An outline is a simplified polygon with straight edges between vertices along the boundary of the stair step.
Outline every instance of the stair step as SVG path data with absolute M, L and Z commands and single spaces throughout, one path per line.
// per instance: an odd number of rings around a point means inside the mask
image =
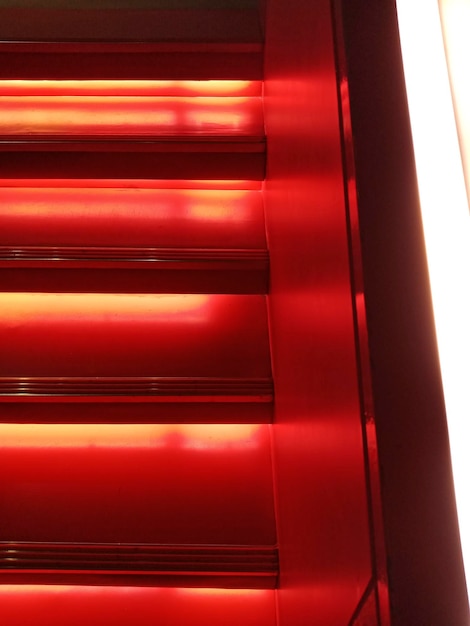
M 265 296 L 248 295 L 163 295 L 4 293 L 0 321 L 0 334 L 3 350 L 9 357 L 0 367 L 0 398 L 3 421 L 109 421 L 227 421 L 254 421 L 266 422 L 272 418 L 272 385 Z
M 139 626 L 154 626 L 158 624 L 169 626 L 206 626 L 211 623 L 230 626 L 271 626 L 276 623 L 274 591 L 264 590 L 168 588 L 107 586 L 25 585 L 0 585 L 0 601 L 2 608 L 2 617 L 8 626 L 50 626 L 56 624 L 71 626 L 82 626 L 86 623 L 92 626 L 135 626 L 137 617 Z
M 263 50 L 258 12 L 254 10 L 134 10 L 0 8 L 0 79 L 85 79 L 124 78 L 207 79 L 211 78 L 232 79 L 261 79 L 263 68 Z
M 129 425 L 8 425 L 0 425 L 0 470 L 10 478 L 0 489 L 2 524 L 0 536 L 0 582 L 77 582 L 81 584 L 131 584 L 189 584 L 196 585 L 274 586 L 277 573 L 277 559 L 272 486 L 269 426 L 256 425 Z
M 56 188 L 38 187 L 0 187 L 0 264 L 3 290 L 16 291 L 86 291 L 95 292 L 266 293 L 268 284 L 268 256 L 264 227 L 264 216 L 261 193 L 255 190 L 209 189 L 159 189 L 80 187 Z
M 1 94 L 0 99 L 0 141 L 5 142 L 68 142 L 102 140 L 116 141 L 187 142 L 244 142 L 257 143 L 265 141 L 261 97 L 180 96 L 100 95 L 19 95 L 11 96 Z
M 264 128 L 262 102 L 260 96 L 118 95 L 85 95 L 67 82 L 59 95 L 25 95 L 38 92 L 37 80 L 18 90 L 17 81 L 9 81 L 0 94 L 0 140 L 0 167 L 5 178 L 135 178 L 139 179 L 170 178 L 232 178 L 261 180 L 264 176 Z M 166 82 L 161 86 L 155 85 L 154 92 L 191 91 L 191 84 L 169 90 Z M 124 92 L 139 93 L 139 87 L 126 85 Z M 237 93 L 237 84 L 229 85 L 229 93 Z M 148 81 L 144 81 L 143 93 L 149 93 Z M 106 88 L 102 83 L 100 88 L 90 86 L 91 92 Z M 113 80 L 111 89 L 120 89 Z M 217 91 L 216 87 L 210 85 L 208 90 Z M 59 88 L 53 84 L 52 91 Z
M 274 590 L 279 570 L 274 505 L 271 448 L 273 393 L 266 302 L 269 265 L 260 182 L 265 176 L 265 139 L 262 96 L 263 49 L 257 11 L 0 9 L 0 221 L 0 270 L 2 278 L 0 341 L 8 360 L 0 364 L 0 473 L 10 478 L 0 486 L 0 599 L 6 598 L 6 620 L 38 626 L 55 620 L 72 622 L 85 606 L 87 621 L 108 624 L 155 623 L 201 626 L 220 617 L 220 623 L 266 626 L 275 622 Z M 26 616 L 19 610 L 9 619 L 10 594 L 25 597 Z

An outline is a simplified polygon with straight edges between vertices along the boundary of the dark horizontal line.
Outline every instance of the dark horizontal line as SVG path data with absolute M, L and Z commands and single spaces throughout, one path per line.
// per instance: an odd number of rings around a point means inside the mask
M 254 135 L 219 135 L 215 134 L 210 136 L 206 135 L 162 136 L 155 137 L 149 136 L 111 136 L 107 137 L 100 135 L 86 137 L 78 136 L 71 140 L 69 135 L 62 138 L 58 137 L 32 135 L 21 137 L 14 135 L 0 136 L 0 152 L 96 152 L 231 152 L 265 152 L 265 137 Z
M 177 402 L 179 396 L 186 401 L 191 398 L 235 398 L 250 398 L 254 401 L 264 401 L 273 395 L 272 379 L 181 378 L 147 377 L 0 377 L 0 400 L 5 396 L 50 396 L 54 397 L 79 396 L 133 398 L 137 401 L 139 397 L 156 398 L 170 397 Z
M 226 261 L 234 262 L 241 261 L 268 261 L 268 250 L 260 249 L 171 248 L 143 247 L 107 247 L 103 246 L 97 247 L 86 246 L 82 247 L 74 246 L 17 246 L 0 246 L 0 259 L 9 261 L 24 260 L 59 261 L 63 260 L 78 261 L 129 261 L 142 262 L 146 261 L 153 262 L 198 262 L 205 261 L 209 262 Z
M 128 544 L 45 543 L 37 542 L 0 542 L 0 570 L 41 570 L 144 571 L 182 573 L 194 572 L 215 573 L 219 572 L 276 574 L 278 570 L 278 559 L 277 548 L 272 546 L 256 546 L 236 545 L 232 546 L 200 545 Z
M 209 42 L 187 41 L 165 42 L 139 41 L 128 41 L 110 40 L 101 42 L 78 40 L 49 41 L 35 40 L 12 40 L 0 42 L 0 52 L 21 53 L 45 53 L 56 52 L 68 54 L 73 53 L 95 53 L 104 54 L 127 53 L 214 53 L 253 53 L 262 52 L 264 44 L 256 42 L 239 42 L 215 41 Z

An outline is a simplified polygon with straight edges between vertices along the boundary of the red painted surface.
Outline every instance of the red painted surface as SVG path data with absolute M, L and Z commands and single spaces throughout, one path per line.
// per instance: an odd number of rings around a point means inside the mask
M 296 11 L 286 2 L 275 0 L 268 3 L 266 31 L 265 104 L 268 144 L 267 177 L 265 187 L 268 242 L 271 255 L 271 288 L 269 306 L 273 367 L 276 394 L 274 444 L 278 528 L 280 554 L 279 625 L 297 626 L 314 623 L 323 626 L 348 626 L 373 575 L 361 417 L 351 293 L 348 244 L 330 1 L 296 3 Z
M 4 47 L 8 46 L 10 42 L 32 44 L 38 47 L 38 42 L 66 44 L 89 44 L 103 48 L 103 42 L 108 47 L 132 43 L 139 45 L 159 44 L 169 42 L 178 45 L 187 42 L 204 46 L 225 46 L 261 43 L 261 33 L 259 27 L 257 11 L 249 8 L 212 10 L 207 7 L 190 9 L 191 3 L 187 1 L 187 9 L 163 9 L 115 8 L 72 8 L 68 6 L 58 7 L 36 6 L 0 7 L 0 36 Z
M 3 293 L 2 298 L 2 314 L 0 325 L 4 358 L 0 364 L 0 399 L 8 404 L 2 408 L 2 420 L 36 421 L 55 422 L 66 421 L 116 422 L 213 421 L 270 421 L 272 392 L 265 298 L 261 296 L 183 295 L 64 294 Z
M 268 426 L 248 425 L 203 425 L 63 426 L 0 425 L 1 441 L 0 470 L 2 475 L 11 477 L 1 487 L 2 541 L 187 544 L 272 545 L 276 542 L 272 495 L 271 463 Z
M 213 179 L 226 180 L 231 178 L 258 181 L 264 179 L 265 167 L 265 141 L 245 141 L 239 138 L 235 141 L 218 142 L 201 140 L 197 142 L 194 137 L 180 141 L 147 141 L 144 137 L 139 141 L 116 140 L 72 141 L 3 142 L 0 152 L 0 168 L 6 179 L 50 178 L 79 179 L 153 179 L 156 173 L 163 179 Z
M 144 96 L 211 97 L 227 97 L 262 96 L 262 82 L 254 80 L 209 80 L 203 81 L 187 80 L 62 80 L 1 80 L 0 85 L 0 96 L 100 96 L 107 97 L 111 94 L 121 96 Z
M 123 138 L 127 141 L 137 138 L 157 138 L 161 141 L 177 141 L 181 139 L 202 138 L 207 141 L 228 139 L 235 140 L 241 138 L 259 141 L 264 135 L 261 99 L 256 97 L 216 97 L 200 96 L 196 98 L 187 98 L 179 96 L 80 96 L 23 95 L 17 96 L 0 95 L 0 136 L 4 140 L 8 139 L 25 140 L 48 138 L 68 140 L 72 139 Z
M 261 80 L 263 73 L 262 68 L 263 64 L 262 45 L 258 43 L 252 44 L 184 44 L 108 43 L 104 49 L 102 44 L 78 43 L 41 43 L 16 42 L 11 44 L 2 42 L 0 46 L 0 77 L 10 80 L 26 79 L 33 80 L 51 79 L 56 80 L 73 80 L 77 79 L 92 80 L 136 80 L 154 79 L 159 80 L 214 80 Z
M 225 189 L 215 181 L 199 182 L 181 181 L 180 188 L 152 188 L 122 187 L 120 181 L 113 182 L 117 187 L 99 187 L 100 180 L 94 182 L 95 187 L 57 186 L 52 186 L 0 187 L 0 266 L 2 270 L 2 286 L 5 291 L 148 293 L 266 293 L 268 285 L 268 253 L 266 244 L 262 198 L 260 191 L 235 188 L 246 184 L 241 181 L 227 181 Z
M 4 357 L 0 365 L 0 376 L 134 376 L 264 378 L 270 376 L 270 361 L 267 331 L 265 298 L 261 296 L 174 295 L 28 294 L 3 294 L 0 318 L 1 340 Z
M 371 382 L 380 466 L 381 493 L 390 595 L 391 625 L 412 626 L 419 624 L 469 626 L 468 599 L 460 547 L 445 410 L 435 333 L 410 127 L 395 5 L 394 0 L 370 4 L 359 0 L 346 0 L 336 3 L 341 9 L 351 111 L 351 123 L 356 171 L 358 220 L 363 266 L 363 293 L 371 366 Z
M 211 623 L 229 626 L 273 626 L 275 619 L 274 591 L 265 591 L 165 588 L 103 587 L 31 586 L 0 585 L 0 600 L 3 618 L 9 626 L 47 626 L 63 624 L 70 626 L 81 626 L 85 623 L 95 626 L 134 626 L 137 618 L 140 626 L 152 626 L 156 623 L 168 626 L 206 626 Z
M 264 153 L 265 149 L 262 101 L 259 95 L 239 95 L 259 91 L 254 81 L 228 81 L 224 89 L 221 81 L 208 81 L 209 85 L 198 94 L 193 80 L 179 80 L 175 75 L 172 88 L 167 81 L 126 81 L 121 89 L 118 81 L 110 81 L 108 95 L 102 95 L 106 81 L 86 81 L 80 90 L 76 88 L 77 81 L 66 81 L 62 85 L 50 80 L 38 88 L 38 81 L 7 81 L 0 97 L 0 135 L 4 140 L 0 147 L 0 168 L 6 178 L 144 178 L 188 178 L 239 179 L 262 179 L 264 175 Z
M 83 277 L 81 293 L 54 294 L 60 282 L 33 278 L 24 289 L 46 293 L 5 295 L 2 384 L 11 396 L 0 425 L 1 514 L 0 558 L 4 567 L 29 556 L 12 541 L 33 541 L 35 559 L 50 555 L 56 560 L 92 554 L 94 571 L 47 570 L 48 583 L 74 579 L 76 586 L 0 584 L 2 617 L 9 626 L 77 623 L 198 625 L 214 623 L 266 626 L 346 626 L 379 623 L 366 479 L 363 428 L 352 302 L 365 304 L 374 369 L 371 382 L 375 405 L 394 626 L 466 624 L 467 606 L 456 540 L 450 469 L 415 196 L 393 0 L 371 9 L 366 2 L 271 0 L 266 6 L 266 110 L 268 138 L 267 227 L 272 266 L 269 312 L 276 399 L 275 423 L 270 434 L 271 398 L 265 397 L 255 410 L 241 398 L 240 388 L 271 379 L 264 296 L 189 294 L 188 283 L 173 281 L 174 296 L 129 295 L 128 291 L 153 290 L 121 266 L 120 281 L 109 280 L 108 294 L 87 294 Z M 7 245 L 59 247 L 133 245 L 151 247 L 157 231 L 167 247 L 264 246 L 258 211 L 259 192 L 237 195 L 227 189 L 257 190 L 266 170 L 259 82 L 262 74 L 260 30 L 247 12 L 205 15 L 204 24 L 181 12 L 131 12 L 126 20 L 101 20 L 90 32 L 88 13 L 47 12 L 1 11 L 0 74 L 8 79 L 0 90 L 13 115 L 2 126 L 11 139 L 35 137 L 39 142 L 4 144 L 0 156 Z M 366 291 L 352 294 L 331 8 L 343 6 L 359 199 L 358 207 Z M 119 581 L 135 587 L 88 587 L 107 541 L 151 542 L 159 559 L 177 544 L 173 557 L 192 569 L 187 578 L 158 580 L 175 588 L 143 587 L 156 581 L 129 566 Z M 274 551 L 278 530 L 281 572 L 276 613 L 273 592 L 180 589 L 181 584 L 259 585 L 230 570 L 244 545 Z M 49 391 L 65 373 L 66 385 L 103 385 L 99 402 L 84 394 L 62 399 Z M 214 541 L 222 544 L 218 566 L 196 581 L 195 544 L 211 559 Z M 179 392 L 157 406 L 153 393 L 154 376 Z M 38 582 L 37 571 L 3 570 L 2 581 Z M 196 398 L 201 375 L 226 393 L 224 402 L 206 390 Z M 193 100 L 195 79 L 241 79 L 245 84 L 198 84 L 200 100 Z M 94 581 L 116 585 L 115 573 L 102 572 Z M 108 392 L 130 384 L 126 402 Z M 222 269 L 228 286 L 211 288 L 231 293 L 234 278 Z M 116 542 L 112 558 L 124 560 L 126 547 Z M 107 85 L 90 79 L 143 80 Z M 163 143 L 148 142 L 163 123 Z M 155 104 L 161 105 L 158 129 L 152 116 Z M 276 469 L 273 491 L 271 441 Z M 15 275 L 3 274 L 14 290 Z M 269 585 L 276 580 L 272 559 Z M 125 216 L 131 206 L 135 222 Z M 103 97 L 111 86 L 115 97 Z
M 107 293 L 86 293 L 57 293 L 49 282 L 29 282 L 39 292 L 3 294 L 0 326 L 6 358 L 0 367 L 6 423 L 0 425 L 0 471 L 11 478 L 0 489 L 2 559 L 7 565 L 2 581 L 76 581 L 78 587 L 22 587 L 34 602 L 13 618 L 30 619 L 29 606 L 36 606 L 34 625 L 40 626 L 48 604 L 58 621 L 80 601 L 101 622 L 126 623 L 139 604 L 143 622 L 155 617 L 166 624 L 224 622 L 290 625 L 348 626 L 371 601 L 370 623 L 375 626 L 374 576 L 356 354 L 330 2 L 300 2 L 295 11 L 284 1 L 274 0 L 267 6 L 265 106 L 269 148 L 265 198 L 272 273 L 268 306 L 276 397 L 275 425 L 260 425 L 271 418 L 271 366 L 265 296 L 196 294 L 175 280 L 173 295 L 137 294 L 110 281 Z M 259 76 L 259 43 L 180 44 L 176 47 L 126 42 L 102 48 L 93 42 L 15 43 L 0 48 L 10 59 L 0 99 L 4 111 L 0 165 L 7 180 L 3 187 L 4 244 L 11 252 L 19 241 L 22 255 L 38 254 L 37 248 L 56 249 L 66 273 L 72 247 L 81 255 L 155 248 L 155 239 L 166 250 L 266 250 L 259 190 L 250 182 L 227 186 L 226 179 L 262 180 L 264 173 L 264 121 L 259 86 L 248 81 Z M 179 590 L 144 589 L 118 595 L 117 588 L 90 590 L 88 580 L 109 584 L 120 567 L 127 585 L 156 584 L 135 565 L 124 566 L 126 544 L 152 544 L 152 558 L 163 559 L 170 548 L 190 586 L 202 556 L 194 557 L 194 545 L 211 559 L 214 546 L 223 548 L 205 584 L 244 586 L 243 575 L 233 578 L 233 560 L 249 558 L 240 549 L 272 550 L 268 586 L 276 583 L 276 537 L 281 557 L 277 615 L 270 595 L 250 596 L 242 589 L 233 613 L 229 603 L 235 596 L 200 591 L 196 605 L 187 590 L 175 606 Z M 10 79 L 128 77 L 132 65 L 135 79 L 187 79 L 207 76 L 241 78 L 249 82 L 206 85 L 195 99 L 194 83 L 20 83 Z M 20 588 L 0 586 L 9 611 Z M 156 176 L 180 180 L 177 185 L 148 183 Z M 225 181 L 212 185 L 187 183 L 193 178 Z M 244 600 L 251 597 L 266 600 L 262 607 Z M 111 575 L 102 562 L 114 558 Z M 174 573 L 159 584 L 175 584 Z M 134 280 L 123 271 L 121 281 Z
M 38 178 L 10 179 L 4 176 L 0 181 L 0 189 L 5 187 L 26 188 L 50 188 L 61 189 L 70 187 L 80 189 L 86 188 L 97 189 L 109 188 L 154 189 L 168 189 L 237 190 L 262 190 L 262 180 L 242 180 L 234 178 L 226 179 L 209 179 L 205 178 L 193 179 L 186 179 L 180 178 L 176 179 L 154 178 L 137 180 L 130 178 L 109 179 L 85 178 L 76 179 L 60 178 Z
M 207 189 L 170 189 L 120 188 L 62 188 L 6 187 L 0 188 L 0 246 L 61 246 L 90 247 L 96 246 L 132 248 L 147 247 L 158 248 L 261 249 L 266 248 L 262 199 L 259 191 L 232 190 L 228 181 L 226 189 L 212 189 L 210 182 Z
M 155 10 L 49 9 L 43 8 L 0 8 L 0 77 L 11 79 L 150 79 L 191 79 L 195 80 L 214 79 L 262 79 L 263 56 L 258 14 L 256 10 L 173 10 Z

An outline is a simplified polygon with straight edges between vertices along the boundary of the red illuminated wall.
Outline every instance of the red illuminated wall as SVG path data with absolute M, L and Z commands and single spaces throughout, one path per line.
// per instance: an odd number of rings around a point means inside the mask
M 268 242 L 271 255 L 271 288 L 269 307 L 276 395 L 274 435 L 280 560 L 279 623 L 294 626 L 309 623 L 309 616 L 321 625 L 345 625 L 354 623 L 377 624 L 376 588 L 377 582 L 368 509 L 361 402 L 356 362 L 354 321 L 351 294 L 348 239 L 330 2 L 303 2 L 296 13 L 285 3 L 274 0 L 268 4 L 266 50 L 265 87 L 266 122 L 269 147 L 265 188 Z

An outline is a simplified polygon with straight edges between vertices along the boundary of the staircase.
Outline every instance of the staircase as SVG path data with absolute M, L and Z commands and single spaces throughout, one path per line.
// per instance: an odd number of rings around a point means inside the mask
M 1 286 L 0 335 L 3 357 L 0 363 L 0 459 L 1 485 L 0 588 L 2 611 L 8 626 L 69 624 L 153 624 L 197 626 L 210 623 L 272 626 L 275 622 L 274 595 L 278 574 L 271 449 L 273 394 L 266 302 L 269 268 L 261 186 L 264 175 L 265 149 L 262 97 L 261 46 L 243 20 L 224 14 L 198 32 L 210 40 L 176 37 L 166 42 L 164 23 L 183 29 L 185 22 L 130 11 L 127 30 L 103 12 L 106 41 L 58 40 L 49 31 L 68 27 L 62 12 L 51 13 L 49 22 L 37 16 L 41 36 L 35 42 L 11 38 L 0 45 L 2 76 L 0 83 L 0 266 Z M 131 35 L 153 20 L 159 40 L 136 41 Z M 21 16 L 14 9 L 6 16 L 10 34 Z M 78 38 L 87 23 L 82 11 L 73 31 Z M 125 29 L 129 39 L 116 39 Z

